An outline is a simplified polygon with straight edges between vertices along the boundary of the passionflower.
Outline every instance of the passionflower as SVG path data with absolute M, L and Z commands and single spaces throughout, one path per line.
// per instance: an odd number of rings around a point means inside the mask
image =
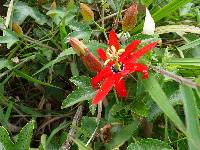
M 100 87 L 92 101 L 92 105 L 98 104 L 108 93 L 112 88 L 113 87 L 115 88 L 119 97 L 126 97 L 127 93 L 124 80 L 122 79 L 124 78 L 128 75 L 134 72 L 139 72 L 143 74 L 143 79 L 149 78 L 148 77 L 148 67 L 145 65 L 136 62 L 139 58 L 152 49 L 156 46 L 157 42 L 153 42 L 136 51 L 134 51 L 141 42 L 140 40 L 135 40 L 130 43 L 125 49 L 120 49 L 119 42 L 118 44 L 117 36 L 114 30 L 109 31 L 109 47 L 106 51 L 106 53 L 103 49 L 99 48 L 97 51 L 99 56 L 104 62 L 104 66 L 105 66 L 102 70 L 98 72 L 96 76 L 91 79 L 93 80 L 91 80 L 93 88 L 98 88 L 100 85 Z

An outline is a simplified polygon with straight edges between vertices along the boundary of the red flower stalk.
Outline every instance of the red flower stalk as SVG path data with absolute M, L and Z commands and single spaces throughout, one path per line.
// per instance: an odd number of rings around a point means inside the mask
M 147 45 L 135 52 L 134 51 L 140 43 L 142 41 L 138 40 L 135 40 L 130 43 L 125 49 L 119 49 L 119 43 L 118 43 L 116 34 L 112 29 L 109 34 L 109 48 L 107 52 L 107 54 L 103 49 L 99 48 L 97 51 L 100 58 L 104 61 L 105 61 L 104 65 L 106 65 L 96 76 L 92 78 L 92 85 L 94 88 L 98 88 L 98 84 L 101 84 L 100 88 L 95 96 L 92 101 L 92 105 L 98 104 L 108 93 L 112 88 L 114 86 L 116 90 L 119 97 L 126 97 L 127 95 L 124 79 L 123 81 L 124 76 L 125 77 L 129 74 L 135 72 L 139 72 L 143 74 L 143 79 L 149 78 L 148 77 L 148 67 L 145 65 L 136 62 L 139 58 L 152 49 L 156 46 L 157 42 L 153 42 Z

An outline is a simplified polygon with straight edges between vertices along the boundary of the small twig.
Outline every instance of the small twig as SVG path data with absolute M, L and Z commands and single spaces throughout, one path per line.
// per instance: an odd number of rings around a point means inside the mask
M 78 126 L 79 123 L 82 117 L 82 113 L 83 107 L 84 106 L 80 105 L 77 110 L 74 116 L 72 123 L 72 125 L 69 131 L 67 140 L 66 140 L 61 148 L 61 150 L 70 150 L 71 146 L 71 145 L 73 141 L 74 140 L 71 140 L 75 138 L 76 130 L 72 127 L 74 126 Z
M 44 44 L 43 44 L 39 41 L 31 38 L 25 35 L 24 34 L 22 38 L 26 41 L 30 43 L 32 43 L 44 48 L 46 48 L 53 51 L 54 51 L 57 55 L 59 50 Z
M 152 66 L 153 70 L 160 73 L 161 74 L 167 76 L 171 78 L 175 81 L 181 83 L 183 83 L 190 86 L 191 87 L 196 89 L 198 87 L 200 87 L 200 86 L 191 80 L 189 79 L 184 78 L 181 76 L 179 76 L 170 72 L 167 71 L 155 66 Z
M 86 145 L 87 147 L 94 138 L 98 129 L 101 117 L 102 107 L 102 103 L 101 101 L 98 105 L 98 112 L 96 120 L 97 124 L 96 128 L 95 129 L 87 143 Z
M 95 22 L 99 23 L 102 22 L 104 19 L 104 21 L 113 17 L 117 15 L 118 13 L 119 12 L 115 13 L 114 13 L 110 15 L 100 19 Z M 127 9 L 123 10 L 122 9 L 121 13 L 125 12 Z

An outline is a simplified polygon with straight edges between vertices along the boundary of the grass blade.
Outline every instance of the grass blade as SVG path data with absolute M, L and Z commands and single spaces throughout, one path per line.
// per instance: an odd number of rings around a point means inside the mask
M 189 136 L 189 143 L 188 141 L 189 149 L 192 150 L 197 150 L 200 145 L 199 146 L 200 140 L 200 133 L 199 124 L 198 113 L 197 106 L 196 102 L 195 97 L 191 88 L 185 85 L 181 85 L 180 87 L 183 97 L 183 102 L 184 110 L 186 118 L 187 132 L 191 134 L 189 135 L 193 138 L 191 140 Z
M 184 125 L 177 114 L 175 110 L 170 103 L 167 97 L 157 81 L 152 74 L 151 74 L 149 78 L 143 82 L 144 84 L 144 86 L 151 96 L 152 98 L 157 104 L 161 109 L 173 122 L 181 131 L 185 133 L 185 129 Z

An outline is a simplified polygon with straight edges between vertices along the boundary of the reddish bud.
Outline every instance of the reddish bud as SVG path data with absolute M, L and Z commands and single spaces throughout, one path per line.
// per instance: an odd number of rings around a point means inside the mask
M 86 4 L 80 3 L 80 11 L 83 17 L 83 20 L 86 22 L 92 22 L 94 19 L 94 14 L 90 7 L 89 8 Z
M 80 57 L 83 63 L 87 68 L 89 70 L 93 72 L 98 72 L 102 69 L 102 65 L 101 63 L 96 56 L 92 54 L 89 50 L 82 42 L 75 38 L 70 38 L 69 41 L 70 44 L 76 52 Z
M 95 56 L 88 50 L 87 49 L 85 57 L 84 55 L 80 55 L 80 57 L 83 63 L 88 69 L 89 70 L 93 72 L 98 72 L 103 69 L 101 68 L 103 67 L 101 63 L 96 56 Z
M 135 27 L 137 20 L 137 16 L 138 12 L 137 8 L 137 4 L 132 4 L 127 10 L 125 13 L 124 18 L 122 24 L 122 30 L 126 32 L 131 30 Z
M 70 44 L 76 53 L 80 56 L 81 55 L 85 55 L 86 54 L 86 50 L 87 48 L 82 42 L 75 38 L 70 38 L 69 41 Z

